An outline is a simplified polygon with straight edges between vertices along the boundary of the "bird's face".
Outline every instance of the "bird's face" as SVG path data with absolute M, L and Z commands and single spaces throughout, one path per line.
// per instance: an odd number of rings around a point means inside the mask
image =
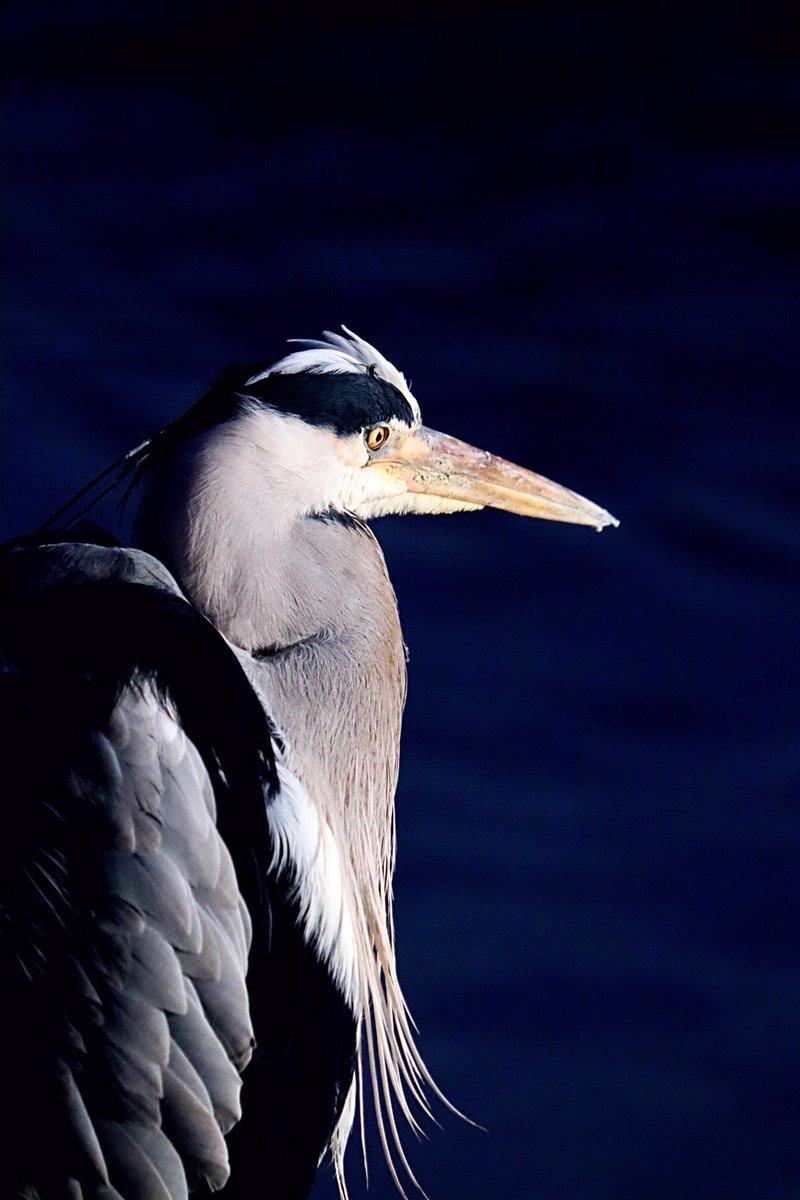
M 346 337 L 327 333 L 325 342 L 305 343 L 311 348 L 297 351 L 247 380 L 243 395 L 254 401 L 271 426 L 267 435 L 274 455 L 278 442 L 284 444 L 281 456 L 298 480 L 307 480 L 307 511 L 340 510 L 368 519 L 392 513 L 443 513 L 493 507 L 522 515 L 601 528 L 618 523 L 606 511 L 575 493 L 532 472 L 423 425 L 417 403 L 402 375 L 370 345 L 345 330 Z

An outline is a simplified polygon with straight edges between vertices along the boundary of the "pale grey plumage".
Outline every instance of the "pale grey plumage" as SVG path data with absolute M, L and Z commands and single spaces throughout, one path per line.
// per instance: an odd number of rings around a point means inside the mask
M 239 893 L 230 890 L 219 864 L 229 857 L 206 806 L 210 797 L 196 785 L 203 770 L 195 751 L 153 693 L 130 691 L 118 701 L 110 728 L 92 736 L 73 784 L 98 799 L 110 849 L 101 858 L 110 909 L 98 918 L 107 937 L 119 945 L 104 991 L 91 990 L 103 1023 L 101 1054 L 114 1081 L 122 1114 L 119 1121 L 90 1120 L 68 1069 L 64 1084 L 73 1099 L 75 1142 L 93 1162 L 99 1185 L 113 1175 L 127 1200 L 175 1200 L 186 1195 L 186 1179 L 206 1178 L 219 1187 L 227 1177 L 227 1152 L 223 1136 L 239 1115 L 240 1072 L 250 1056 L 252 1039 L 241 949 L 245 935 Z M 198 863 L 193 843 L 198 826 L 212 847 L 201 874 L 185 871 L 185 862 Z M 214 1002 L 225 962 L 225 1003 Z M 127 782 L 134 777 L 141 782 L 134 796 L 126 793 Z M 192 1105 L 185 1103 L 188 1083 L 194 1083 Z M 222 928 L 225 920 L 234 922 L 230 931 Z
M 228 1176 L 228 1153 L 224 1137 L 240 1115 L 241 1072 L 251 1056 L 253 1037 L 245 981 L 250 928 L 228 851 L 215 824 L 215 800 L 204 762 L 153 685 L 143 680 L 123 688 L 104 725 L 87 728 L 63 765 L 58 750 L 46 751 L 54 759 L 21 802 L 34 805 L 54 786 L 49 772 L 65 770 L 63 821 L 74 803 L 86 804 L 94 847 L 87 846 L 86 885 L 94 899 L 87 944 L 80 949 L 65 900 L 82 881 L 67 876 L 66 852 L 46 840 L 22 867 L 35 884 L 48 913 L 63 924 L 66 951 L 62 967 L 69 997 L 53 996 L 56 1006 L 63 1002 L 61 1056 L 52 1063 L 61 1097 L 57 1141 L 68 1148 L 69 1194 L 79 1200 L 182 1200 L 190 1184 L 204 1179 L 219 1188 Z M 11 550 L 3 597 L 39 595 L 96 580 L 123 581 L 179 597 L 178 587 L 160 564 L 140 552 L 83 546 Z M 28 979 L 36 979 L 48 960 L 61 954 L 42 931 L 41 951 L 35 940 L 17 950 Z M 92 1084 L 82 1069 L 91 1042 Z M 5 667 L 12 681 L 20 667 L 13 656 Z M 38 1188 L 26 1187 L 21 1194 L 38 1198 Z

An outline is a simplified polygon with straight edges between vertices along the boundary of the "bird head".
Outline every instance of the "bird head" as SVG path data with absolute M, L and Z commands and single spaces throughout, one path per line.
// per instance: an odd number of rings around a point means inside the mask
M 610 514 L 587 499 L 524 468 L 422 425 L 419 406 L 404 376 L 371 345 L 343 326 L 343 334 L 326 332 L 324 340 L 299 342 L 302 347 L 266 366 L 238 370 L 238 378 L 229 374 L 223 381 L 226 403 L 234 403 L 236 439 L 245 438 L 271 476 L 280 475 L 280 493 L 295 511 L 309 513 L 331 511 L 350 512 L 364 519 L 398 513 L 444 513 L 493 507 L 522 515 L 601 528 L 618 523 Z

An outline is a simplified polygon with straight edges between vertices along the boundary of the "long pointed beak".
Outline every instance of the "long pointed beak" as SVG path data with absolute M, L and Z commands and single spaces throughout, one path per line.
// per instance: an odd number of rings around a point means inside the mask
M 413 433 L 399 437 L 383 461 L 404 478 L 408 492 L 444 498 L 471 506 L 499 508 L 520 515 L 590 526 L 600 530 L 607 526 L 616 526 L 620 523 L 605 510 L 579 495 L 539 475 L 452 437 L 422 426 Z

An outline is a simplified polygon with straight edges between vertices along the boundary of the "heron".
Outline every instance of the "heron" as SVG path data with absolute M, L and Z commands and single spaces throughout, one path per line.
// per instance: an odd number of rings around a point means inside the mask
M 440 1091 L 423 1061 L 397 974 L 392 904 L 399 741 L 406 690 L 406 654 L 394 591 L 370 521 L 387 513 L 438 514 L 494 507 L 522 515 L 601 528 L 618 523 L 606 511 L 563 486 L 423 425 L 419 406 L 404 375 L 369 343 L 345 327 L 318 340 L 296 341 L 277 360 L 228 368 L 193 407 L 115 465 L 109 484 L 137 497 L 132 547 L 122 546 L 68 506 L 36 534 L 7 543 L 0 557 L 0 691 L 7 797 L 0 861 L 0 965 L 3 981 L 2 1059 L 7 1096 L 5 1174 L 14 1195 L 41 1200 L 172 1200 L 213 1192 L 291 1200 L 307 1196 L 320 1163 L 329 1156 L 345 1197 L 344 1152 L 357 1117 L 364 1145 L 364 1097 L 369 1088 L 384 1153 L 398 1189 L 416 1182 L 401 1139 L 401 1126 L 415 1129 Z

